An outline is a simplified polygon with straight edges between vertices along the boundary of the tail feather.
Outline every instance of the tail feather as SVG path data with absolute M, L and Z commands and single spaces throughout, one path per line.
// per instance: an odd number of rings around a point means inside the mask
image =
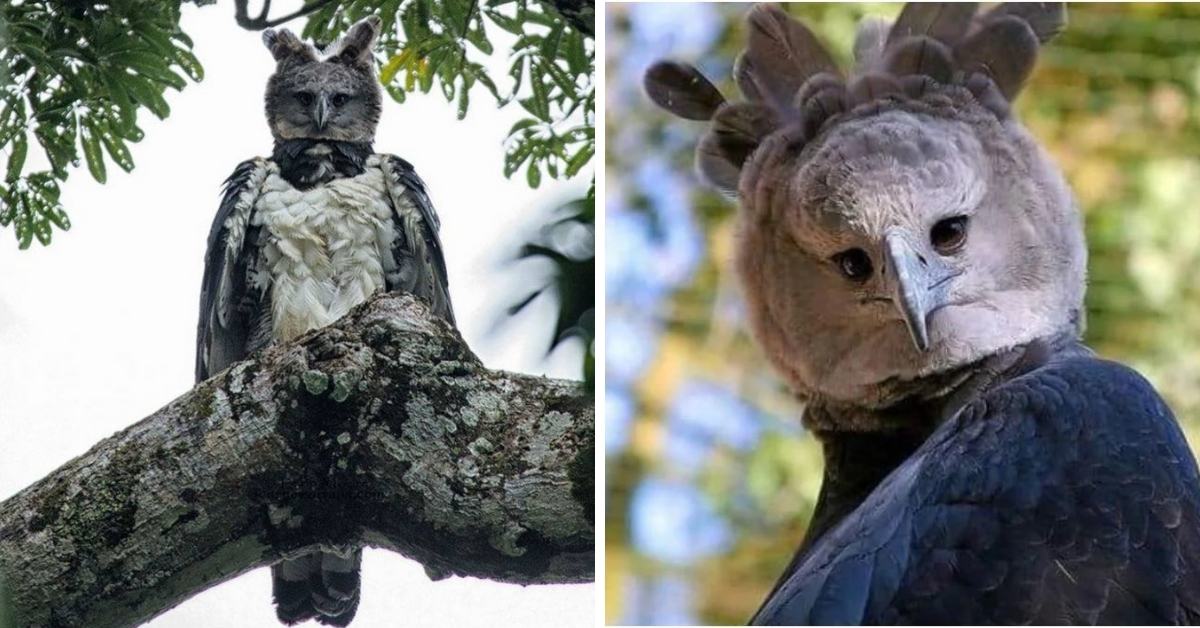
M 343 552 L 321 551 L 282 561 L 272 566 L 273 590 L 277 616 L 282 623 L 292 625 L 311 619 L 325 625 L 346 626 L 351 622 L 357 610 L 360 594 L 361 549 L 354 548 Z

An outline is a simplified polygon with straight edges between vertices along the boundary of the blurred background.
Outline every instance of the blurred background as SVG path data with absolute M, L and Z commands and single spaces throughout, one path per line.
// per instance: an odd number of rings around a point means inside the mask
M 745 37 L 741 20 L 746 4 L 609 4 L 605 15 L 607 39 L 606 342 L 607 622 L 640 624 L 745 623 L 801 540 L 821 479 L 820 447 L 799 425 L 801 409 L 767 366 L 748 334 L 732 266 L 732 204 L 700 187 L 692 171 L 692 152 L 703 124 L 674 119 L 653 107 L 641 90 L 641 76 L 651 62 L 666 56 L 694 63 L 728 95 L 737 94 L 728 76 Z M 1102 355 L 1130 364 L 1153 382 L 1177 414 L 1195 449 L 1200 441 L 1200 4 L 1070 4 L 1067 31 L 1043 51 L 1036 73 L 1018 103 L 1019 115 L 1067 173 L 1085 216 L 1090 253 L 1087 342 Z M 787 10 L 806 21 L 845 65 L 849 60 L 855 24 L 864 14 L 895 18 L 901 4 L 792 4 Z

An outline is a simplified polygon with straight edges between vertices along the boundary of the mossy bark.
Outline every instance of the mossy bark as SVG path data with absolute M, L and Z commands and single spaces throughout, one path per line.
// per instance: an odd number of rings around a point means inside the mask
M 322 545 L 360 544 L 391 549 L 422 563 L 431 578 L 465 575 L 523 584 L 583 582 L 593 579 L 594 394 L 579 383 L 485 369 L 452 328 L 411 297 L 383 294 L 331 326 L 266 351 L 213 377 L 147 418 L 108 439 L 0 505 L 0 573 L 18 626 L 131 626 L 141 623 L 205 589 L 249 570 Z

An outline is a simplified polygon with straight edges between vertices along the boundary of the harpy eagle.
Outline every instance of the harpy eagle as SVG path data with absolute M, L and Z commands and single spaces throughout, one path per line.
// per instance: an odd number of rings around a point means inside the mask
M 201 294 L 197 345 L 196 380 L 201 381 L 265 346 L 290 339 L 334 321 L 378 291 L 401 291 L 426 299 L 434 313 L 453 323 L 445 263 L 438 235 L 439 222 L 423 184 L 407 161 L 371 150 L 383 99 L 370 54 L 381 22 L 374 16 L 353 26 L 342 39 L 320 52 L 288 31 L 264 31 L 263 39 L 278 64 L 266 90 L 266 113 L 275 143 L 271 158 L 255 158 L 238 165 L 228 182 L 209 236 Z M 332 547 L 281 561 L 272 567 L 273 591 L 279 619 L 288 625 L 312 618 L 329 625 L 345 626 L 353 619 L 359 600 L 361 548 Z
M 692 66 L 667 60 L 651 67 L 644 81 L 650 98 L 678 116 L 710 123 L 696 150 L 697 169 L 709 184 L 738 199 L 737 266 L 756 340 L 805 405 L 804 423 L 823 444 L 825 472 L 816 510 L 802 545 L 753 619 L 756 624 L 1170 624 L 1200 622 L 1200 485 L 1196 462 L 1170 410 L 1148 382 L 1127 366 L 1100 358 L 1081 343 L 1086 252 L 1079 213 L 1059 170 L 1009 109 L 1034 65 L 1038 50 L 1066 24 L 1063 4 L 1002 4 L 981 13 L 975 3 L 907 4 L 894 24 L 868 20 L 858 30 L 853 71 L 845 76 L 811 32 L 777 6 L 759 5 L 748 13 L 748 44 L 733 68 L 744 102 L 730 102 Z

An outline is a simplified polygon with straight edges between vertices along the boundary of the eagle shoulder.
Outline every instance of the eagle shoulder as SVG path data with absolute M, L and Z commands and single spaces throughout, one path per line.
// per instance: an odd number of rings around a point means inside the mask
M 397 235 L 392 248 L 400 271 L 388 277 L 388 290 L 412 293 L 428 301 L 434 313 L 454 324 L 454 317 L 448 290 L 448 274 L 439 233 L 440 221 L 429 196 L 426 184 L 417 174 L 412 164 L 396 155 L 378 154 L 368 160 L 368 168 L 375 164 L 383 171 L 389 197 L 397 216 Z
M 1194 621 L 1200 616 L 1200 490 L 1196 465 L 1175 419 L 1149 383 L 1126 366 L 1090 357 L 1074 357 L 1055 361 L 994 387 L 945 423 L 850 515 L 823 537 L 754 618 L 755 623 L 894 623 L 983 624 L 1058 623 L 1155 624 Z

